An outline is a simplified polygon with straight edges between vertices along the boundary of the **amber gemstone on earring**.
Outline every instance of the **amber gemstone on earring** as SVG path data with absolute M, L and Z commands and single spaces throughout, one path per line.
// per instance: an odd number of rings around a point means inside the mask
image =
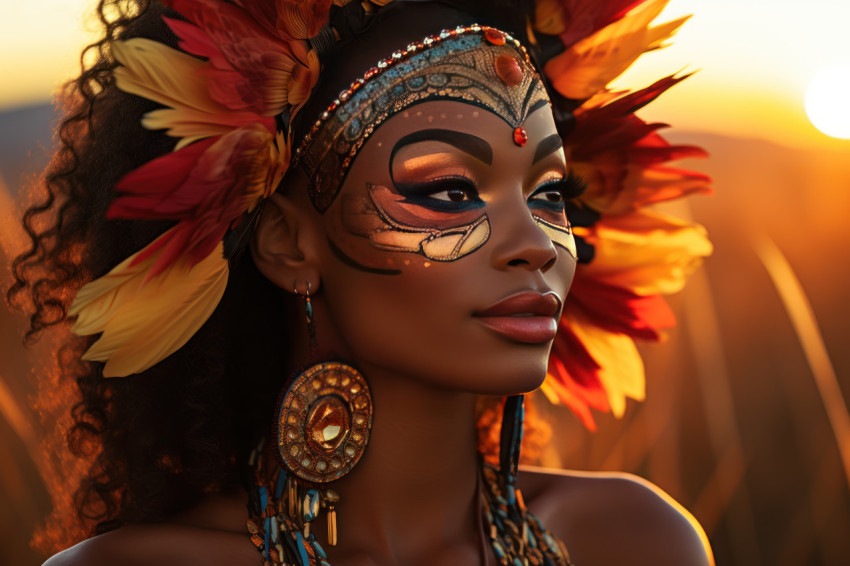
M 497 74 L 502 81 L 509 86 L 515 86 L 522 83 L 523 75 L 520 65 L 516 58 L 512 56 L 503 54 L 497 57 L 495 61 L 495 69 Z
M 490 28 L 485 31 L 485 37 L 491 44 L 500 46 L 505 44 L 506 40 L 505 35 L 501 32 L 497 30 Z
M 334 395 L 328 395 L 317 400 L 311 411 L 305 428 L 308 441 L 313 447 L 321 451 L 328 452 L 334 452 L 346 437 L 350 427 L 350 416 L 346 404 L 338 397 Z
M 513 133 L 513 137 L 515 144 L 521 147 L 525 146 L 528 140 L 528 135 L 526 130 L 521 127 L 517 127 Z
M 371 400 L 368 387 L 360 374 L 350 367 L 336 362 L 329 362 L 312 366 L 295 380 L 281 403 L 278 420 L 280 426 L 277 437 L 280 454 L 295 475 L 309 482 L 325 483 L 333 480 L 348 472 L 357 462 L 362 454 L 368 439 L 371 420 Z M 355 389 L 358 393 L 352 394 L 350 389 Z

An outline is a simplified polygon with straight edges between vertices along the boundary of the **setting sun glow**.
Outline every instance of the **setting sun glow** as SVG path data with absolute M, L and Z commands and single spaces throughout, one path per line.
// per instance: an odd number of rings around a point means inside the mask
M 850 92 L 850 65 L 828 67 L 815 76 L 810 83 L 806 92 L 805 105 L 809 118 L 818 130 L 829 136 L 842 139 L 850 139 L 850 104 L 847 97 Z

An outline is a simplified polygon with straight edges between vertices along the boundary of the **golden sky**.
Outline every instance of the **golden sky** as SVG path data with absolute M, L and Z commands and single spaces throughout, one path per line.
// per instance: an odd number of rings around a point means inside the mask
M 49 100 L 58 84 L 76 74 L 79 68 L 79 58 L 82 47 L 97 35 L 93 24 L 86 30 L 83 14 L 93 3 L 87 0 L 0 0 L 0 63 L 0 110 Z
M 689 14 L 694 15 L 675 36 L 672 47 L 646 55 L 615 84 L 637 87 L 650 83 L 660 75 L 684 69 L 698 72 L 654 103 L 642 114 L 644 118 L 674 123 L 678 127 L 746 137 L 761 138 L 792 146 L 817 146 L 849 149 L 850 142 L 834 140 L 818 132 L 809 122 L 804 109 L 805 88 L 818 71 L 833 65 L 850 64 L 850 2 L 845 0 L 735 0 L 672 0 L 658 21 Z
M 850 20 L 850 3 L 846 0 L 809 0 L 804 4 L 798 0 L 672 0 L 661 20 L 691 13 L 695 15 L 677 34 L 673 47 L 645 55 L 615 86 L 641 87 L 660 77 L 683 69 L 700 71 L 649 107 L 643 117 L 673 123 L 680 129 L 700 130 L 728 135 L 761 138 L 792 146 L 850 148 L 850 142 L 833 140 L 815 130 L 806 117 L 803 102 L 808 81 L 822 68 L 837 64 L 850 64 L 850 36 L 846 29 Z M 39 0 L 35 2 L 0 0 L 0 54 L 0 110 L 48 100 L 58 84 L 76 73 L 81 47 L 95 35 L 83 16 L 94 4 L 88 0 Z

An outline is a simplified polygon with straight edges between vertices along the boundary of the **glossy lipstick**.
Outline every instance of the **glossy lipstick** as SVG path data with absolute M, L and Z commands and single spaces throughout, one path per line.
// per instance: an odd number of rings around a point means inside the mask
M 553 339 L 557 331 L 557 317 L 561 307 L 561 302 L 555 293 L 541 293 L 528 291 L 510 296 L 483 310 L 474 313 L 475 318 L 488 328 L 515 342 L 531 344 L 540 344 L 545 343 Z

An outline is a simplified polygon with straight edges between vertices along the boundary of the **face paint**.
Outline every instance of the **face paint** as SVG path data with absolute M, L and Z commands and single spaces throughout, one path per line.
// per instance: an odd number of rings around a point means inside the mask
M 335 257 L 341 262 L 353 268 L 363 272 L 380 275 L 400 275 L 403 271 L 396 269 L 389 269 L 372 267 L 364 265 L 352 258 L 347 254 L 329 238 L 327 240 L 329 248 Z
M 493 199 L 512 192 L 517 182 L 531 186 L 519 207 L 525 208 L 542 231 L 574 261 L 575 243 L 565 213 L 565 202 L 575 194 L 580 183 L 574 176 L 565 176 L 561 138 L 551 129 L 540 127 L 540 118 L 528 122 L 536 124 L 528 149 L 521 150 L 526 157 L 519 163 L 511 158 L 518 145 L 478 126 L 478 120 L 467 122 L 462 117 L 469 112 L 436 112 L 406 111 L 393 122 L 392 133 L 383 130 L 363 157 L 354 179 L 349 183 L 340 199 L 338 212 L 330 222 L 342 228 L 341 233 L 368 242 L 370 248 L 384 252 L 416 254 L 428 260 L 445 263 L 459 260 L 482 248 L 491 237 L 492 223 L 487 210 Z M 392 259 L 392 254 L 367 254 L 355 240 L 334 236 L 337 258 L 362 271 L 385 274 L 387 266 L 410 266 L 410 260 Z M 511 133 L 502 123 L 496 130 Z M 382 166 L 387 167 L 386 175 L 378 174 Z M 500 148 L 500 158 L 494 154 L 494 148 Z M 430 118 L 438 116 L 436 125 Z M 489 113 L 492 119 L 502 119 Z
M 471 253 L 485 244 L 490 234 L 490 227 L 487 215 L 476 209 L 455 212 L 434 210 L 415 203 L 405 202 L 405 197 L 382 186 L 369 185 L 367 199 L 348 198 L 343 200 L 343 225 L 352 234 L 369 238 L 372 245 L 378 249 L 389 251 L 418 253 L 431 260 L 443 262 L 454 261 Z
M 414 44 L 382 61 L 342 93 L 321 116 L 295 152 L 294 164 L 302 168 L 309 179 L 308 192 L 315 208 L 323 214 L 334 200 L 346 177 L 351 164 L 367 140 L 386 119 L 415 105 L 431 100 L 457 100 L 483 108 L 502 118 L 515 131 L 525 132 L 521 127 L 527 116 L 536 109 L 549 104 L 546 92 L 524 49 L 517 40 L 495 29 L 479 26 L 470 26 L 441 33 Z M 514 133 L 514 141 L 519 145 L 518 134 Z
M 584 181 L 570 173 L 567 177 L 545 181 L 538 189 L 532 192 L 529 202 L 533 217 L 539 226 L 555 245 L 567 251 L 573 260 L 577 260 L 577 251 L 573 231 L 566 214 L 566 201 L 580 194 L 584 189 Z M 551 135 L 540 143 L 534 157 L 535 162 L 541 159 L 544 151 L 551 153 L 561 147 L 559 138 L 555 141 Z
M 569 221 L 565 226 L 549 222 L 537 216 L 533 216 L 536 222 L 552 241 L 556 245 L 567 251 L 573 260 L 577 260 L 577 253 L 575 241 Z

